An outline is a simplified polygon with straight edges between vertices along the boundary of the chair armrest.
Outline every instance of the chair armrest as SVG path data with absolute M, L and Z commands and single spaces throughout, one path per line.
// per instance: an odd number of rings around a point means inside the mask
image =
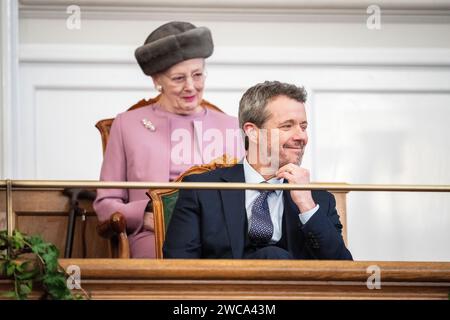
M 98 223 L 96 229 L 97 229 L 97 233 L 102 237 L 108 239 L 114 236 L 117 236 L 121 233 L 126 233 L 126 219 L 123 214 L 119 212 L 116 212 L 111 215 L 110 219 L 105 221 L 101 222 Z
M 127 259 L 130 258 L 130 253 L 129 242 L 127 237 L 126 228 L 126 219 L 124 215 L 120 212 L 116 212 L 111 215 L 110 219 L 102 222 L 98 223 L 96 228 L 99 235 L 104 238 L 110 239 L 112 255 L 115 258 L 123 258 Z

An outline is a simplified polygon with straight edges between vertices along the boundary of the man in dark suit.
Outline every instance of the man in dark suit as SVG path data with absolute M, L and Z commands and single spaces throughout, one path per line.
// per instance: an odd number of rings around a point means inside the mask
M 189 258 L 270 259 L 352 259 L 351 254 L 346 247 L 341 234 L 342 226 L 339 220 L 333 195 L 325 191 L 294 190 L 290 191 L 236 190 L 180 190 L 179 197 L 169 224 L 163 249 L 164 258 Z M 289 84 L 267 81 L 248 89 L 240 101 L 239 114 L 240 126 L 245 134 L 246 156 L 242 162 L 232 167 L 219 169 L 199 175 L 188 176 L 183 180 L 189 182 L 214 182 L 281 183 L 305 184 L 310 183 L 309 171 L 300 165 L 308 139 L 306 113 L 305 109 L 306 95 L 304 88 Z

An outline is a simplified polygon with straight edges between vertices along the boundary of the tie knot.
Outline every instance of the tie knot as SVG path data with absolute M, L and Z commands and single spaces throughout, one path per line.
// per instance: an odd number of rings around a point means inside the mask
M 275 191 L 276 190 L 259 190 L 260 192 L 260 196 L 266 196 L 266 197 L 270 195 L 271 193 Z M 260 183 L 262 184 L 268 184 L 268 182 L 267 181 L 263 181 L 263 182 Z
M 274 192 L 274 190 L 260 190 L 260 194 L 263 195 L 267 196 Z

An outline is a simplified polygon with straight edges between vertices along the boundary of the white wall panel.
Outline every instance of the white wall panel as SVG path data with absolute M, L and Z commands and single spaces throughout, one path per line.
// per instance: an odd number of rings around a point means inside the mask
M 450 162 L 450 128 L 446 122 L 450 117 L 450 91 L 434 92 L 423 90 L 406 92 L 353 92 L 349 91 L 316 93 L 314 99 L 315 134 L 314 147 L 315 178 L 320 181 L 328 180 L 355 183 L 400 184 L 448 184 L 450 177 L 448 166 Z M 450 194 L 404 193 L 382 192 L 377 193 L 351 192 L 348 198 L 348 214 L 349 240 L 352 251 L 359 259 L 372 260 L 449 260 L 450 254 L 446 244 L 450 243 L 449 227 L 450 223 Z
M 35 141 L 36 150 L 35 175 L 36 179 L 98 179 L 100 170 L 102 155 L 102 146 L 99 132 L 94 126 L 95 119 L 102 119 L 114 116 L 118 113 L 123 111 L 123 106 L 130 105 L 131 101 L 122 90 L 95 90 L 39 89 L 35 91 L 36 105 L 35 126 L 36 130 Z M 136 96 L 140 93 L 127 91 L 128 95 L 135 94 Z

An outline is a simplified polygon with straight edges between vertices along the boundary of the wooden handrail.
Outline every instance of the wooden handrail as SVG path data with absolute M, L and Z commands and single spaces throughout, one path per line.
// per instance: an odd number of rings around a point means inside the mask
M 86 180 L 10 180 L 12 189 L 22 188 L 26 189 L 49 188 L 75 187 L 82 188 L 104 188 L 149 189 L 222 189 L 226 190 L 235 189 L 272 190 L 276 189 L 281 190 L 321 190 L 346 191 L 378 191 L 401 192 L 450 192 L 450 185 L 424 185 L 402 184 L 359 184 L 337 183 L 321 183 L 299 184 L 261 184 L 239 183 L 215 183 L 193 182 L 113 182 Z M 6 180 L 0 180 L 0 189 L 6 189 Z
M 314 260 L 217 260 L 199 259 L 191 260 L 169 259 L 162 260 L 142 259 L 121 260 L 117 259 L 60 259 L 61 266 L 75 265 L 79 266 L 85 279 L 93 278 L 102 279 L 167 279 L 214 280 L 281 280 L 362 281 L 366 282 L 370 274 L 367 267 L 374 266 L 379 267 L 381 272 L 381 281 L 413 282 L 446 282 L 450 287 L 450 262 L 398 262 L 376 261 L 348 261 Z

